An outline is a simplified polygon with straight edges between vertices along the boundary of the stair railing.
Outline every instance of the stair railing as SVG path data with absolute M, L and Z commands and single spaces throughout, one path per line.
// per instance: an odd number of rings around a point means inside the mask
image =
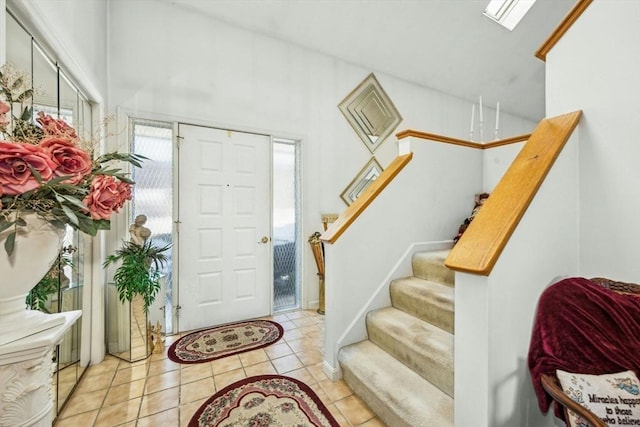
M 563 36 L 567 31 L 586 9 L 591 4 L 593 0 L 578 0 L 574 6 L 563 20 L 549 37 L 545 41 L 541 47 L 536 51 L 535 56 L 543 61 L 546 61 L 546 56 L 548 53 Z
M 433 250 L 448 249 L 462 218 L 454 213 L 467 212 L 475 194 L 482 190 L 484 145 L 430 134 L 412 131 L 412 137 L 400 135 L 399 155 L 363 193 L 338 218 L 320 237 L 324 243 L 326 268 L 325 275 L 325 350 L 324 371 L 330 378 L 339 379 L 337 356 L 339 348 L 365 338 L 364 314 L 373 307 L 389 305 L 388 283 L 404 270 L 405 260 L 410 258 L 409 248 L 429 247 Z M 528 135 L 506 141 L 526 140 Z M 513 158 L 508 149 L 505 158 Z M 496 147 L 506 143 L 497 141 Z
M 414 153 L 409 153 L 397 156 L 389 165 L 362 193 L 328 228 L 319 238 L 326 243 L 335 243 L 338 239 L 347 229 L 367 208 L 375 199 L 412 159 Z
M 580 120 L 583 111 L 577 111 L 567 114 L 542 120 L 481 209 L 452 250 L 445 262 L 446 267 L 457 271 L 488 276 L 506 244 L 562 149 Z

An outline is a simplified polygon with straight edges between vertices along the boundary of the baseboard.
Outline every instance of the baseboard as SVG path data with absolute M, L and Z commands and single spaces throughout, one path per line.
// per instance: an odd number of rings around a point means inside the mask
M 342 373 L 339 365 L 336 367 L 331 366 L 327 361 L 323 361 L 323 371 L 328 378 L 332 381 L 337 381 L 341 379 L 342 377 Z

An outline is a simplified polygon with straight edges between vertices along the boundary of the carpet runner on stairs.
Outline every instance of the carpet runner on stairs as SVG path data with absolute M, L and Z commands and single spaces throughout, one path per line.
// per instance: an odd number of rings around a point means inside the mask
M 453 273 L 443 265 L 448 251 L 416 253 L 412 258 L 413 276 L 396 280 L 390 284 L 392 306 L 368 313 L 366 322 L 369 339 L 346 347 L 340 350 L 339 359 L 344 379 L 354 391 L 390 427 L 442 427 L 453 426 L 453 395 L 454 379 L 453 360 L 454 302 Z

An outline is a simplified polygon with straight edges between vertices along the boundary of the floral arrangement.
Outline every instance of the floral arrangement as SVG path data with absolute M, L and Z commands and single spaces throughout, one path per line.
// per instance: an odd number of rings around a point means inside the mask
M 10 65 L 6 64 L 0 68 L 0 232 L 12 228 L 5 242 L 5 250 L 9 256 L 13 253 L 17 232 L 27 224 L 21 216 L 28 212 L 32 212 L 56 227 L 63 228 L 67 225 L 87 234 L 96 235 L 98 230 L 110 228 L 110 216 L 121 209 L 126 201 L 131 199 L 131 187 L 134 183 L 118 167 L 109 166 L 111 162 L 127 162 L 138 168 L 145 157 L 133 154 L 109 153 L 93 158 L 93 144 L 80 138 L 73 127 L 62 120 L 40 112 L 34 118 L 32 102 L 33 89 L 28 86 L 26 77 Z

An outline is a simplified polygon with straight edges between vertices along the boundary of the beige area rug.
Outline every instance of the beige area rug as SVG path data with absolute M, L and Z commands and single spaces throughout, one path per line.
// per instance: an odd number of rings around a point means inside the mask
M 168 356 L 173 362 L 188 364 L 202 363 L 228 356 L 265 347 L 278 341 L 283 335 L 283 327 L 276 322 L 265 320 L 252 320 L 220 326 L 187 334 L 171 345 L 168 351 Z
M 338 427 L 340 426 L 320 399 L 307 385 L 296 379 L 284 376 L 274 375 L 265 375 L 250 377 L 236 382 L 219 391 L 205 402 L 196 412 L 189 422 L 188 427 L 247 427 L 301 427 L 305 426 L 328 427 Z

